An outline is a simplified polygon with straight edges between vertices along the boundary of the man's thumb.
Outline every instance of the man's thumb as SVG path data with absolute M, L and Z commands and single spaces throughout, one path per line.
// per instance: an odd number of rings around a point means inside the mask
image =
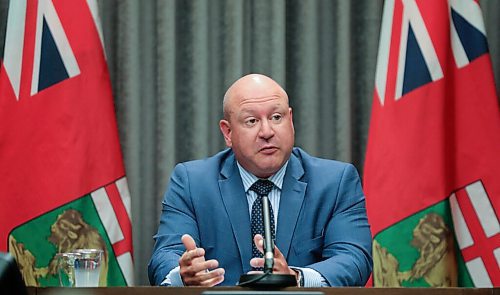
M 193 238 L 188 234 L 184 234 L 181 238 L 181 240 L 185 247 L 187 251 L 196 249 L 196 244 Z

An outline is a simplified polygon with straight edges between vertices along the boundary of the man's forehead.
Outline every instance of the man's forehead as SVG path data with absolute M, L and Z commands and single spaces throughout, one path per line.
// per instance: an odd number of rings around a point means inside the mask
M 257 74 L 252 74 L 241 78 L 229 87 L 224 97 L 223 106 L 225 115 L 240 111 L 242 106 L 246 104 L 259 103 L 264 103 L 268 100 L 282 101 L 280 102 L 288 108 L 288 95 L 280 85 L 269 77 Z
M 260 104 L 269 102 L 273 102 L 277 104 L 279 104 L 285 101 L 284 97 L 279 94 L 281 93 L 270 93 L 272 94 L 261 96 L 243 96 L 236 98 L 237 103 L 238 105 L 255 104 Z

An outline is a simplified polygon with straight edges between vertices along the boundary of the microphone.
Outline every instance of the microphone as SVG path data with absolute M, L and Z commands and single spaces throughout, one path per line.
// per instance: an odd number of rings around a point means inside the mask
M 264 227 L 264 270 L 263 274 L 241 274 L 238 286 L 255 288 L 260 289 L 258 288 L 272 289 L 297 286 L 297 283 L 294 275 L 284 274 L 273 274 L 274 258 L 274 242 L 272 238 L 270 204 L 267 196 L 262 196 L 261 200 L 262 204 L 262 212 Z
M 274 243 L 272 239 L 272 233 L 270 217 L 271 219 L 269 200 L 267 196 L 263 196 L 261 199 L 262 203 L 262 211 L 264 227 L 264 257 L 265 261 L 264 266 L 264 273 L 272 273 L 274 264 Z

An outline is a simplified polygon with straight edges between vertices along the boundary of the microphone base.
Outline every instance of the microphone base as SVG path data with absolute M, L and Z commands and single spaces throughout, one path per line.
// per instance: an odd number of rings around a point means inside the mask
M 275 288 L 296 287 L 297 285 L 296 277 L 294 275 L 280 274 L 269 274 L 258 281 L 257 279 L 265 274 L 245 274 L 240 276 L 239 284 L 246 286 L 244 287 L 257 288 L 265 288 L 270 289 Z M 255 279 L 256 281 L 250 282 Z

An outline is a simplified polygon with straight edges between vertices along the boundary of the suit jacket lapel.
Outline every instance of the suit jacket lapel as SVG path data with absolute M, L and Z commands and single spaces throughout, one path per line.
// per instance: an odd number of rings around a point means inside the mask
M 252 242 L 248 204 L 240 175 L 233 153 L 225 161 L 221 170 L 222 179 L 219 180 L 219 186 L 223 202 L 231 223 L 233 234 L 236 240 L 239 252 L 242 259 L 242 268 L 244 273 L 250 270 L 251 248 Z
M 278 223 L 276 239 L 276 245 L 287 259 L 288 257 L 291 242 L 302 205 L 304 199 L 307 183 L 298 180 L 304 175 L 304 171 L 302 165 L 297 157 L 292 154 L 288 165 L 283 184 L 283 188 L 280 199 L 280 204 L 278 216 Z

